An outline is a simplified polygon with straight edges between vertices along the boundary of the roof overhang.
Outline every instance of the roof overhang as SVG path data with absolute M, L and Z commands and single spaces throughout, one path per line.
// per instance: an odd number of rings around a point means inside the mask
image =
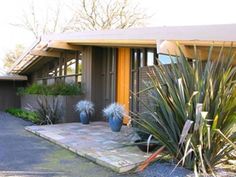
M 37 60 L 44 57 L 60 57 L 60 50 L 74 50 L 79 51 L 83 50 L 83 46 L 100 46 L 123 47 L 155 47 L 160 44 L 156 41 L 164 40 L 173 42 L 178 41 L 180 45 L 189 46 L 197 45 L 196 46 L 204 47 L 212 45 L 217 46 L 223 46 L 230 47 L 232 42 L 236 42 L 236 24 L 229 24 L 227 25 L 216 25 L 194 26 L 165 27 L 154 27 L 134 29 L 112 30 L 97 31 L 57 34 L 45 36 L 39 39 L 18 59 L 10 70 L 10 72 L 15 73 L 22 73 L 25 68 L 29 67 Z M 233 47 L 236 47 L 236 43 L 233 43 Z
M 27 81 L 28 80 L 27 76 L 17 75 L 7 75 L 5 76 L 0 76 L 0 81 Z

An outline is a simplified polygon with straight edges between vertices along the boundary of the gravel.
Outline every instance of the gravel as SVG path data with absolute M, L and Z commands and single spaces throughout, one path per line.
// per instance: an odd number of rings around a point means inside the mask
M 177 167 L 176 169 L 175 167 L 176 166 L 169 163 L 157 163 L 159 162 L 155 163 L 150 166 L 144 171 L 140 174 L 146 177 L 177 177 L 194 176 L 193 172 L 184 168 L 180 167 Z M 173 170 L 175 168 L 174 172 Z

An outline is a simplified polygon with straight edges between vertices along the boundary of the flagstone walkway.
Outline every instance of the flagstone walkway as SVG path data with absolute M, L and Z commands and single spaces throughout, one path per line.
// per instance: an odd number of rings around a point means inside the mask
M 123 125 L 121 132 L 112 132 L 108 126 L 107 122 L 93 122 L 88 125 L 84 125 L 80 123 L 72 123 L 52 125 L 36 126 L 30 126 L 26 127 L 26 131 L 27 130 L 49 140 L 70 150 L 78 154 L 79 155 L 89 159 L 94 162 L 103 166 L 110 168 L 115 171 L 120 173 L 129 171 L 145 160 L 148 156 L 147 154 L 139 150 L 137 147 L 125 146 L 123 145 L 130 143 L 134 139 L 134 135 L 131 129 Z

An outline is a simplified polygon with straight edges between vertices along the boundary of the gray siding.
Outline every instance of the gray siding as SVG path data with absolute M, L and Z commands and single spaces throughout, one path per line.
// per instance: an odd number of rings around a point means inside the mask
M 85 90 L 85 97 L 86 99 L 91 100 L 91 96 L 92 80 L 92 47 L 84 47 L 83 51 L 82 62 L 82 87 L 84 92 Z
M 25 85 L 25 82 L 21 81 L 0 81 L 0 111 L 3 111 L 8 108 L 20 108 L 20 97 L 16 94 L 18 86 L 19 87 L 21 87 Z

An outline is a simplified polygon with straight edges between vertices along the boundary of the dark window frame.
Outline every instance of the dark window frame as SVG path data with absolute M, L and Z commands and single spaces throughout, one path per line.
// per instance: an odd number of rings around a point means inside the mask
M 71 77 L 75 77 L 74 83 L 82 84 L 81 83 L 81 82 L 82 81 L 78 82 L 78 78 L 82 76 L 82 69 L 80 73 L 78 68 L 79 68 L 80 63 L 82 65 L 82 56 L 80 51 L 75 51 L 72 55 L 69 52 L 70 56 L 73 56 L 74 54 L 74 57 L 69 57 L 67 56 L 67 52 L 61 53 L 60 59 L 59 57 L 58 60 L 52 62 L 50 62 L 54 64 L 54 66 L 53 68 L 49 68 L 49 66 L 46 67 L 42 69 L 42 71 L 43 75 L 41 77 L 37 77 L 36 80 L 37 81 L 42 81 L 43 84 L 47 85 L 48 80 L 54 79 L 54 83 L 62 82 L 66 82 L 66 78 Z M 67 62 L 73 59 L 74 59 L 75 59 L 75 73 L 73 74 L 67 74 Z M 52 76 L 50 76 L 48 75 L 49 71 L 54 71 L 54 75 Z M 59 67 L 59 73 L 57 76 L 58 71 L 57 70 Z

